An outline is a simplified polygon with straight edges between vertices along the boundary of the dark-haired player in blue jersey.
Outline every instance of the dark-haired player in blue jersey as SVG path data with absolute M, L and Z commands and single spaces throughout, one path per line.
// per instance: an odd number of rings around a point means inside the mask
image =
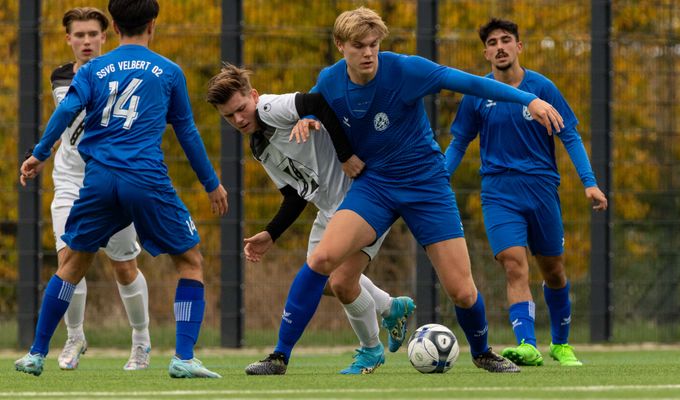
M 512 101 L 527 106 L 530 113 L 550 128 L 560 129 L 561 117 L 549 104 L 532 95 L 509 86 L 437 64 L 423 58 L 379 51 L 380 42 L 389 31 L 378 14 L 367 8 L 362 7 L 341 14 L 336 20 L 333 32 L 336 46 L 345 58 L 320 73 L 316 87 L 336 113 L 349 139 L 355 154 L 365 162 L 366 169 L 353 183 L 343 202 L 331 220 L 321 241 L 309 257 L 292 284 L 285 307 L 286 315 L 281 324 L 278 343 L 273 353 L 263 360 L 249 365 L 245 371 L 250 374 L 284 374 L 293 347 L 314 313 L 327 278 L 346 257 L 380 237 L 401 216 L 420 244 L 424 246 L 447 293 L 454 300 L 456 314 L 470 344 L 474 365 L 492 372 L 518 372 L 519 367 L 493 352 L 487 343 L 488 329 L 483 301 L 474 284 L 461 222 L 444 163 L 444 156 L 434 139 L 422 100 L 424 96 L 446 89 L 488 97 L 501 101 Z M 351 282 L 356 288 L 359 282 Z
M 451 127 L 453 138 L 446 152 L 447 171 L 452 174 L 458 166 L 469 144 L 479 131 L 482 181 L 481 198 L 486 232 L 495 257 L 505 270 L 507 283 L 507 296 L 510 307 L 510 319 L 518 346 L 504 349 L 502 355 L 521 365 L 543 365 L 543 357 L 536 347 L 534 328 L 535 308 L 529 284 L 529 271 L 527 245 L 536 257 L 544 281 L 543 289 L 550 316 L 552 339 L 549 354 L 563 366 L 581 366 L 568 341 L 571 318 L 570 287 L 566 276 L 563 257 L 564 235 L 558 189 L 560 178 L 556 165 L 554 139 L 521 105 L 497 102 L 486 96 L 464 96 Z M 564 118 L 564 128 L 557 135 L 563 143 L 584 185 L 586 197 L 593 202 L 595 210 L 605 210 L 608 201 L 598 187 L 581 139 L 575 128 L 578 122 L 568 104 L 554 84 L 541 74 L 521 67 L 518 58 L 523 46 L 519 40 L 518 25 L 508 20 L 492 19 L 479 29 L 479 36 L 484 45 L 484 56 L 491 63 L 492 71 L 487 77 L 535 94 L 553 104 Z
M 219 374 L 206 369 L 192 352 L 199 333 L 205 307 L 202 260 L 198 247 L 199 235 L 188 211 L 177 195 L 168 176 L 160 145 L 167 123 L 171 124 L 190 163 L 207 192 L 213 212 L 222 215 L 228 210 L 227 194 L 210 163 L 203 143 L 194 123 L 183 72 L 175 63 L 151 51 L 148 46 L 154 32 L 159 6 L 157 0 L 110 0 L 108 8 L 120 39 L 119 47 L 79 68 L 65 97 L 53 114 L 40 141 L 21 168 L 21 184 L 37 176 L 50 154 L 51 148 L 67 126 L 82 110 L 86 110 L 84 133 L 78 149 L 86 164 L 83 186 L 68 217 L 62 239 L 66 244 L 63 262 L 46 287 L 33 344 L 28 354 L 14 363 L 17 370 L 40 376 L 53 332 L 68 306 L 76 284 L 80 281 L 91 264 L 95 252 L 106 244 L 112 235 L 134 222 L 140 242 L 145 249 L 154 256 L 163 253 L 170 255 L 179 273 L 174 305 L 176 324 L 176 351 L 169 367 L 170 376 L 176 378 L 220 378 Z

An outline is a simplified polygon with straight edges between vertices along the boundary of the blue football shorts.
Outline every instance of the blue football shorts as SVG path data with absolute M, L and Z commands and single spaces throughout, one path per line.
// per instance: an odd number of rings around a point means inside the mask
M 339 208 L 351 210 L 360 215 L 376 232 L 376 237 L 382 236 L 399 217 L 403 219 L 420 245 L 425 246 L 453 238 L 464 237 L 464 232 L 454 195 L 445 172 L 439 172 L 423 179 L 404 181 L 388 182 L 376 179 L 368 174 L 362 174 L 354 181 Z
M 558 187 L 547 177 L 510 172 L 501 174 L 487 175 L 482 178 L 482 186 L 481 195 L 483 216 L 488 239 L 493 252 L 494 256 L 506 249 L 515 246 L 528 247 L 532 253 L 547 256 L 555 256 L 563 254 L 564 242 L 564 233 Z
M 197 245 L 200 240 L 198 233 L 189 213 L 171 185 L 162 185 L 152 189 L 135 185 L 128 179 L 121 178 L 122 171 L 116 173 L 96 162 L 92 161 L 87 163 L 83 185 L 79 198 L 75 201 L 67 220 L 64 234 L 61 239 L 73 250 L 88 252 L 95 252 L 101 247 L 105 247 L 112 235 L 134 222 L 141 245 L 153 256 L 164 253 L 174 255 L 181 254 Z

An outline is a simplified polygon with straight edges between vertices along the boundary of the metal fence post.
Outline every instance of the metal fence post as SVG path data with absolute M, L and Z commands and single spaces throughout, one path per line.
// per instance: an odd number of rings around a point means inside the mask
M 229 194 L 229 211 L 226 217 L 221 219 L 221 291 L 220 304 L 221 338 L 220 342 L 223 347 L 241 347 L 244 342 L 244 323 L 245 315 L 243 299 L 244 281 L 244 264 L 241 252 L 243 237 L 242 223 L 244 214 L 243 209 L 244 202 L 243 197 L 242 136 L 222 119 L 221 124 L 221 173 L 222 181 Z M 242 0 L 222 0 L 221 56 L 224 60 L 239 66 L 242 62 L 242 31 L 243 9 Z
M 19 277 L 17 286 L 18 318 L 18 343 L 23 349 L 31 345 L 38 316 L 40 284 L 40 270 L 42 263 L 40 226 L 41 204 L 40 179 L 30 180 L 26 188 L 18 185 L 18 206 L 17 241 Z M 19 127 L 18 155 L 19 166 L 23 161 L 25 151 L 39 140 L 40 133 L 41 54 L 40 31 L 40 0 L 20 1 L 19 18 Z
M 436 274 L 423 248 L 417 244 L 416 265 L 416 283 L 415 294 L 418 306 L 417 319 L 418 326 L 429 323 L 437 322 L 439 318 L 437 311 L 439 293 Z M 437 22 L 438 16 L 438 0 L 419 0 L 417 12 L 417 54 L 436 62 L 437 58 L 437 43 L 436 36 L 438 28 Z M 435 94 L 425 98 L 425 107 L 428 114 L 431 126 L 437 128 L 437 100 Z
M 610 222 L 611 198 L 610 194 L 611 188 L 611 77 L 610 73 L 612 69 L 610 42 L 611 18 L 611 2 L 607 0 L 596 0 L 591 3 L 592 18 L 591 33 L 592 50 L 591 57 L 591 82 L 592 88 L 591 101 L 592 165 L 600 187 L 609 200 L 610 207 L 607 211 L 592 213 L 591 226 L 591 284 L 590 337 L 593 342 L 609 341 L 612 336 L 611 267 L 611 233 Z

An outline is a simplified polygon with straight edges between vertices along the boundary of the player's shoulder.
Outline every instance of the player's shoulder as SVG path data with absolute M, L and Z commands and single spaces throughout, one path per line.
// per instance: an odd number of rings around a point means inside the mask
M 53 70 L 50 79 L 51 82 L 54 83 L 57 81 L 71 81 L 76 73 L 73 70 L 74 62 L 70 62 L 59 66 Z
M 298 93 L 289 93 L 285 94 L 264 94 L 259 96 L 259 98 L 256 108 L 261 115 L 267 115 L 271 113 L 288 112 L 293 112 L 296 110 L 295 105 L 295 97 Z
M 332 65 L 323 68 L 319 74 L 319 80 L 326 79 L 331 79 L 336 78 L 341 74 L 345 73 L 346 69 L 346 62 L 343 57 L 343 59 L 338 60 L 338 61 Z
M 524 80 L 528 83 L 532 85 L 537 85 L 540 87 L 556 88 L 555 84 L 546 76 L 536 71 L 528 69 L 525 69 L 525 75 Z
M 418 56 L 402 54 L 389 51 L 381 51 L 379 54 L 379 58 L 380 68 L 383 70 L 388 70 L 392 71 L 396 68 L 402 68 L 410 63 L 416 63 L 419 61 L 416 59 L 423 57 Z

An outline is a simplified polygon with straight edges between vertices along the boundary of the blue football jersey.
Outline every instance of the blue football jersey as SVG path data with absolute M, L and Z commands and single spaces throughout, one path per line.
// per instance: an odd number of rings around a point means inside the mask
M 450 174 L 456 169 L 468 145 L 479 133 L 480 138 L 481 176 L 509 171 L 515 171 L 531 175 L 542 175 L 550 178 L 555 184 L 559 184 L 560 178 L 556 164 L 554 136 L 549 136 L 546 128 L 532 118 L 525 106 L 466 95 L 462 100 L 451 128 L 453 139 L 447 151 L 447 168 Z M 562 95 L 551 81 L 539 73 L 525 69 L 525 76 L 518 88 L 534 94 L 553 105 L 562 116 L 565 126 L 557 135 L 564 143 L 586 187 L 595 185 L 594 175 L 581 140 L 576 130 L 578 120 Z M 493 80 L 493 73 L 485 77 Z
M 356 155 L 366 163 L 366 174 L 389 181 L 400 181 L 423 178 L 434 173 L 444 172 L 444 158 L 436 141 L 424 108 L 423 97 L 445 89 L 468 93 L 484 94 L 500 99 L 528 104 L 537 96 L 451 68 L 437 64 L 419 56 L 409 56 L 388 52 L 380 52 L 377 75 L 366 85 L 356 85 L 351 82 L 346 71 L 347 67 L 344 59 L 320 72 L 315 89 L 321 92 L 340 120 L 349 138 Z
M 143 186 L 157 188 L 161 185 L 171 185 L 161 148 L 162 137 L 168 122 L 172 124 L 178 139 L 190 162 L 207 191 L 215 190 L 219 182 L 215 172 L 208 160 L 204 145 L 194 123 L 183 72 L 175 63 L 143 46 L 135 45 L 122 45 L 110 52 L 92 60 L 78 69 L 68 94 L 77 94 L 82 105 L 86 107 L 85 132 L 78 148 L 85 162 L 92 159 L 110 168 L 122 178 Z

